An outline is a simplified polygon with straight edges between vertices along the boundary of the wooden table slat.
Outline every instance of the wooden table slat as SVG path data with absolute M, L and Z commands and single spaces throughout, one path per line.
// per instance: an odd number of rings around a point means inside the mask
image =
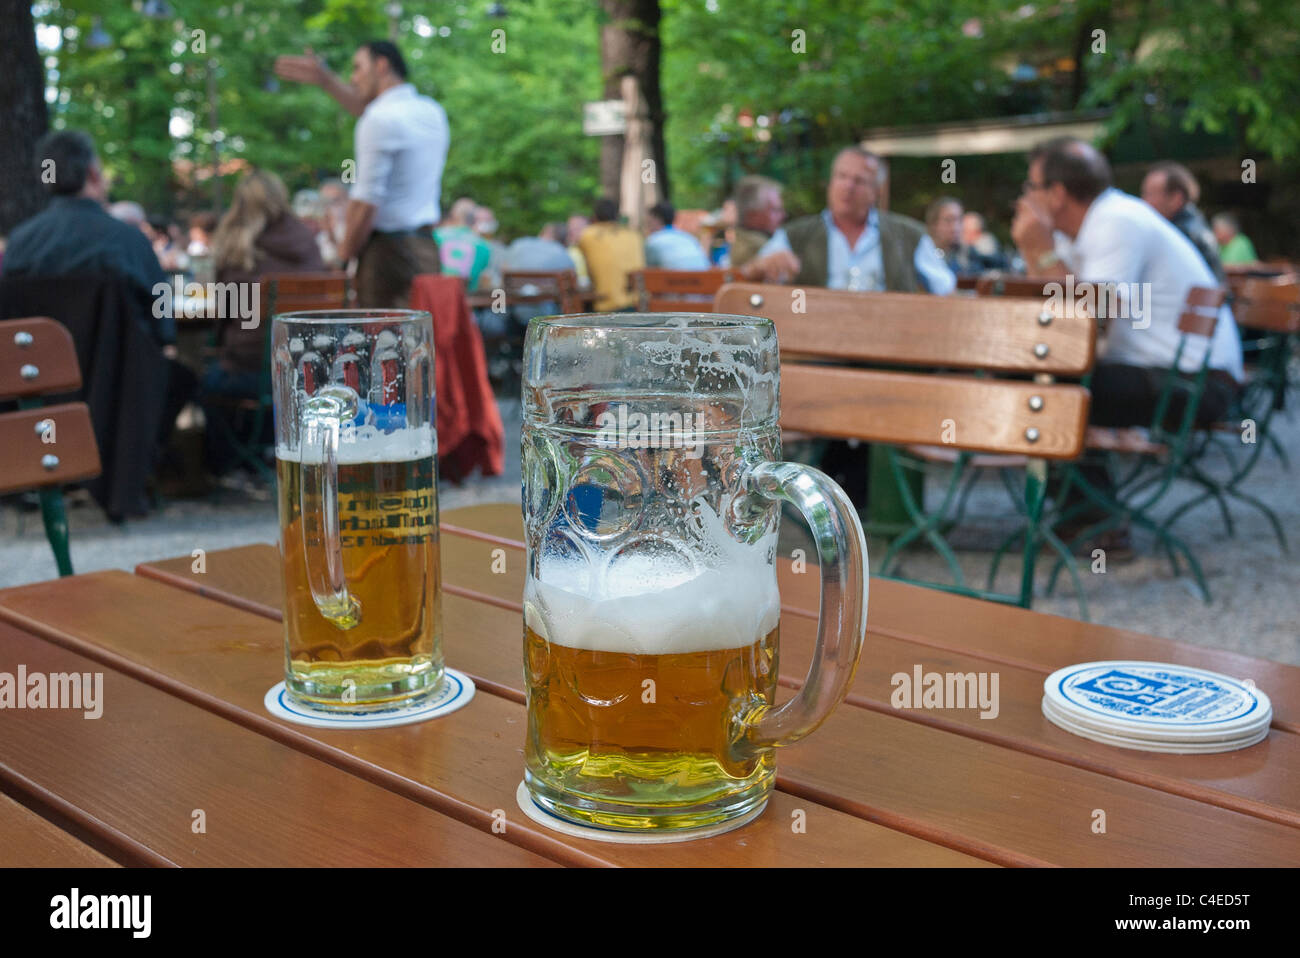
M 1300 737 L 1274 732 L 1269 741 L 1246 750 L 1207 756 L 1178 756 L 1117 749 L 1069 734 L 1044 719 L 1039 708 L 1043 673 L 1028 668 L 1002 665 L 997 670 L 1006 711 L 997 721 L 982 720 L 975 711 L 908 710 L 903 717 L 1110 776 L 1291 825 L 1300 825 Z M 988 661 L 934 647 L 903 641 L 878 633 L 872 623 L 858 676 L 848 702 L 891 714 L 892 676 L 921 667 L 923 672 L 988 672 Z M 523 579 L 522 555 L 515 551 L 499 555 L 500 546 L 490 538 L 453 532 L 443 537 L 444 588 L 473 596 L 476 589 L 491 590 L 494 603 L 518 613 Z M 782 675 L 787 685 L 796 686 L 807 669 L 814 637 L 813 622 L 787 614 L 782 629 Z M 211 595 L 244 587 L 245 582 L 267 582 L 269 567 L 279 561 L 273 548 L 253 552 L 241 549 L 237 560 L 216 556 L 220 570 L 231 569 L 236 580 L 208 590 Z M 497 691 L 523 701 L 516 668 L 510 667 L 483 676 Z M 491 528 L 490 536 L 510 531 L 500 508 L 471 507 L 473 523 Z M 182 559 L 156 565 L 184 568 Z M 484 669 L 493 669 L 497 660 L 485 656 Z M 261 576 L 247 574 L 254 565 L 262 568 Z
M 0 744 L 0 778 L 34 802 L 57 795 L 59 813 L 122 854 L 122 860 L 139 864 L 292 866 L 472 864 L 546 866 L 552 862 L 218 717 L 113 669 L 5 623 L 0 623 L 0 670 L 14 676 L 22 664 L 27 674 L 102 673 L 102 715 L 87 719 L 84 709 L 6 709 Z
M 117 863 L 49 821 L 0 792 L 0 867 L 93 867 L 97 868 L 120 867 Z
M 779 767 L 785 798 L 797 795 L 962 851 L 1007 864 L 1053 863 L 1082 865 L 1283 863 L 1300 858 L 1300 830 L 962 736 L 862 708 L 841 708 L 806 742 L 782 752 Z M 5 615 L 44 620 L 66 640 L 101 644 L 152 669 L 162 668 L 191 686 L 206 687 L 208 699 L 237 704 L 259 722 L 261 689 L 278 656 L 279 630 L 273 624 L 230 608 L 219 615 L 229 642 L 250 630 L 264 637 L 261 672 L 237 681 L 254 656 L 216 658 L 198 642 L 186 641 L 184 655 L 165 655 L 166 643 L 150 638 L 195 601 L 184 593 L 110 572 L 81 577 L 79 592 L 92 609 L 101 594 L 130 602 L 133 615 L 147 618 L 133 635 L 118 635 L 90 614 L 60 607 L 53 595 L 58 582 L 9 590 L 0 597 Z M 520 688 L 518 614 L 448 595 L 444 604 L 448 658 L 467 671 L 496 668 L 495 681 Z M 404 756 L 386 747 L 379 733 L 371 733 L 347 754 L 360 759 L 363 746 L 371 765 L 395 773 L 389 787 L 400 788 L 413 777 Z M 1068 798 L 1077 817 L 1103 808 L 1112 822 L 1106 842 L 1079 841 L 1057 821 Z M 458 726 L 457 742 L 489 727 L 507 741 L 522 728 L 504 729 L 482 711 L 469 732 Z M 518 779 L 522 749 L 515 745 L 495 795 Z M 470 744 L 480 762 L 491 764 L 499 776 L 501 747 Z M 1180 837 L 1190 834 L 1214 836 L 1192 849 Z M 426 749 L 433 735 L 415 737 Z M 454 726 L 459 712 L 439 721 Z M 1023 805 L 1024 813 L 1012 816 L 1007 809 Z M 318 742 L 340 733 L 322 733 Z M 523 717 L 515 705 L 515 723 Z

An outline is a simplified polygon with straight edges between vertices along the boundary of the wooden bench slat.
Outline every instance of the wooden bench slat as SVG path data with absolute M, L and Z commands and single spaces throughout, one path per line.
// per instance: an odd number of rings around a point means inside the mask
M 101 717 L 88 720 L 80 709 L 6 709 L 0 745 L 0 772 L 9 787 L 52 794 L 109 847 L 120 848 L 127 861 L 149 848 L 153 864 L 287 866 L 390 865 L 548 865 L 544 858 L 408 800 L 176 698 L 120 672 L 5 623 L 0 623 L 0 670 L 15 674 L 20 663 L 32 674 L 103 672 Z M 192 831 L 195 809 L 203 810 L 205 833 Z M 100 600 L 97 614 L 121 606 Z M 127 628 L 135 627 L 129 616 L 114 615 Z
M 62 485 L 98 476 L 102 470 L 89 409 L 85 403 L 75 402 L 0 414 L 0 449 L 4 450 L 4 465 L 0 473 L 0 493 L 32 489 L 50 485 Z M 44 463 L 46 456 L 54 456 L 53 468 L 47 468 Z M 53 424 L 38 431 L 38 425 L 47 422 Z
M 869 362 L 925 367 L 1035 372 L 1059 376 L 1080 376 L 1092 367 L 1095 347 L 1095 322 L 1076 310 L 1052 309 L 1042 300 L 947 298 L 921 294 L 861 292 L 752 284 L 730 284 L 719 290 L 714 303 L 715 312 L 769 317 L 776 327 L 783 359 L 789 355 L 817 356 L 840 362 Z M 1045 313 L 1050 322 L 1039 321 Z
M 962 449 L 1056 459 L 1074 459 L 1081 453 L 1090 393 L 1081 386 L 986 380 L 963 376 L 908 374 L 788 363 L 782 370 L 781 427 L 827 436 L 898 444 L 951 444 Z M 1038 412 L 1029 407 L 1032 396 L 1044 400 Z
M 593 843 L 560 835 L 523 817 L 513 799 L 523 771 L 524 706 L 481 689 L 471 704 L 434 722 L 357 733 L 292 726 L 269 717 L 262 705 L 263 694 L 283 673 L 281 624 L 148 579 L 119 572 L 102 572 L 0 592 L 1 617 L 299 750 L 488 832 L 499 808 L 508 822 L 504 839 L 569 864 L 715 865 L 719 864 L 796 866 L 890 864 L 955 866 L 985 864 L 957 852 L 778 790 L 759 820 L 734 833 L 680 845 L 630 846 Z M 508 681 L 519 688 L 523 637 L 517 613 L 494 621 L 492 608 L 447 595 L 444 613 L 447 659 L 472 675 L 471 661 L 515 673 Z M 795 809 L 804 809 L 808 822 L 807 833 L 794 833 L 790 826 Z
M 6 399 L 73 392 L 81 387 L 82 380 L 74 343 L 68 329 L 62 324 L 48 317 L 33 317 L 0 321 L 0 398 Z M 23 367 L 31 367 L 25 376 Z

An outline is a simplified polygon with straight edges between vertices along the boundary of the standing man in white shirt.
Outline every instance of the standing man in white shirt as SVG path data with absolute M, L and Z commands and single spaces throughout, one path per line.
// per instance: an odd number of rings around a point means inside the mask
M 406 79 L 407 69 L 399 49 L 389 41 L 379 40 L 363 44 L 353 55 L 351 85 L 345 84 L 308 50 L 305 56 L 278 57 L 276 71 L 280 77 L 320 86 L 358 119 L 354 135 L 356 179 L 347 204 L 344 234 L 337 251 L 342 262 L 357 258 L 356 285 L 360 307 L 401 308 L 408 304 L 411 280 L 419 273 L 441 273 L 441 264 L 432 230 L 440 218 L 441 179 L 449 145 L 449 129 L 444 109 L 435 100 L 419 94 Z
M 1012 234 L 1031 277 L 1048 279 L 1073 275 L 1076 283 L 1115 284 L 1121 302 L 1120 316 L 1110 320 L 1104 353 L 1099 357 L 1091 383 L 1091 422 L 1104 426 L 1148 425 L 1182 336 L 1177 327 L 1190 287 L 1219 287 L 1213 272 L 1187 237 L 1149 205 L 1112 187 L 1109 163 L 1094 147 L 1080 140 L 1064 138 L 1045 143 L 1030 154 L 1028 179 L 1012 225 Z M 1225 417 L 1243 379 L 1241 342 L 1230 308 L 1223 305 L 1212 339 L 1191 335 L 1178 365 L 1184 375 L 1198 372 L 1208 348 L 1210 373 L 1196 419 L 1203 426 Z M 1168 414 L 1174 422 L 1182 415 L 1183 393 L 1176 395 Z

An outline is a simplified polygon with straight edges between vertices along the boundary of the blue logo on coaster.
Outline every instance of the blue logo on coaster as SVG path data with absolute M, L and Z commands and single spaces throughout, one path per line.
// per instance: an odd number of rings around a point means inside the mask
M 1161 705 L 1187 690 L 1188 686 L 1155 680 L 1118 670 L 1111 670 L 1103 675 L 1081 682 L 1073 687 L 1077 690 L 1096 692 L 1101 695 L 1150 706 Z
M 1176 727 L 1215 725 L 1240 720 L 1260 709 L 1260 697 L 1254 689 L 1229 678 L 1186 667 L 1132 662 L 1128 663 L 1092 663 L 1064 673 L 1056 687 L 1067 703 L 1085 711 L 1122 720 L 1133 720 Z

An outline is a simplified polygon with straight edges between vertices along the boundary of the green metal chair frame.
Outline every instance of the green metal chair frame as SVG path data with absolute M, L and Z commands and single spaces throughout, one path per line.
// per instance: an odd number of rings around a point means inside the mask
M 1195 421 L 1209 373 L 1209 342 L 1212 338 L 1218 309 L 1215 305 L 1215 318 L 1203 317 L 1209 328 L 1201 332 L 1184 327 L 1171 365 L 1166 372 L 1147 433 L 1150 451 L 1137 451 L 1126 472 L 1119 456 L 1129 454 L 1118 450 L 1093 450 L 1115 480 L 1110 490 L 1100 489 L 1086 478 L 1075 463 L 1065 466 L 1052 521 L 1053 526 L 1067 525 L 1096 509 L 1105 513 L 1105 517 L 1077 532 L 1067 545 L 1071 550 L 1103 533 L 1132 524 L 1151 532 L 1164 550 L 1177 577 L 1182 574 L 1178 557 L 1181 553 L 1207 605 L 1212 599 L 1200 565 L 1187 544 L 1169 530 L 1169 520 L 1157 520 L 1151 513 L 1180 477 L 1186 475 L 1199 447 L 1194 441 Z M 1203 335 L 1207 341 L 1204 357 L 1197 371 L 1189 378 L 1179 371 L 1182 356 L 1192 335 Z M 1182 414 L 1172 429 L 1167 423 L 1171 403 L 1179 393 L 1185 396 Z M 1052 594 L 1064 563 L 1059 558 L 1048 576 L 1047 593 Z M 1069 495 L 1076 489 L 1082 498 Z
M 1210 498 L 1216 499 L 1228 536 L 1236 533 L 1227 500 L 1231 498 L 1251 506 L 1267 518 L 1284 554 L 1290 551 L 1280 520 L 1266 504 L 1240 487 L 1261 459 L 1264 449 L 1271 444 L 1278 452 L 1285 468 L 1289 463 L 1270 427 L 1274 415 L 1284 408 L 1286 393 L 1290 387 L 1289 364 L 1296 337 L 1294 331 L 1300 329 L 1300 287 L 1294 282 L 1283 284 L 1254 281 L 1245 288 L 1246 301 L 1250 303 L 1255 295 L 1266 297 L 1263 307 L 1276 307 L 1268 321 L 1269 333 L 1258 350 L 1259 361 L 1233 412 L 1233 420 L 1244 424 L 1247 419 L 1255 424 L 1255 441 L 1249 444 L 1221 442 L 1213 429 L 1198 432 L 1198 454 L 1187 463 L 1186 477 L 1203 487 L 1202 494 L 1179 507 L 1165 521 L 1166 527 Z M 1218 479 L 1201 466 L 1202 457 L 1212 446 L 1224 452 L 1230 472 L 1226 479 Z M 1238 459 L 1224 449 L 1242 445 L 1250 446 L 1244 457 Z M 1260 313 L 1252 310 L 1257 326 Z

